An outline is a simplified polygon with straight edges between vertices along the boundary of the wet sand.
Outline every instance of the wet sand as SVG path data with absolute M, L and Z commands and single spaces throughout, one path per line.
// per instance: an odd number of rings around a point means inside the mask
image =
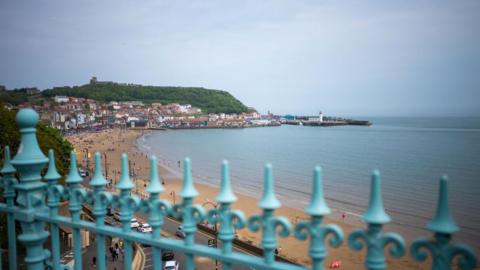
M 146 155 L 138 150 L 135 144 L 138 137 L 143 135 L 145 131 L 137 130 L 127 130 L 113 129 L 95 133 L 85 133 L 67 137 L 79 153 L 78 160 L 83 167 L 87 166 L 84 149 L 88 148 L 91 156 L 88 166 L 93 169 L 93 152 L 98 151 L 102 153 L 102 166 L 105 171 L 104 152 L 107 158 L 106 164 L 108 179 L 112 179 L 113 183 L 118 182 L 120 174 L 120 157 L 121 153 L 127 153 L 132 167 L 136 175 L 132 180 L 136 185 L 134 192 L 141 196 L 147 196 L 144 189 L 148 183 L 150 161 Z M 332 261 L 342 260 L 342 269 L 363 269 L 365 251 L 357 252 L 348 248 L 346 238 L 339 248 L 328 247 L 329 254 L 324 262 L 327 267 Z M 287 238 L 278 238 L 278 243 L 280 255 L 305 265 L 310 265 L 310 260 L 308 253 L 308 241 L 301 241 L 294 238 L 293 233 Z M 182 179 L 174 170 L 159 160 L 158 169 L 166 191 L 161 194 L 162 198 L 171 202 L 179 203 L 181 199 L 177 194 L 181 189 Z M 235 193 L 238 199 L 231 208 L 242 210 L 247 217 L 262 212 L 257 206 L 258 198 L 251 197 L 246 194 Z M 419 264 L 415 262 L 407 255 L 399 259 L 387 257 L 389 269 L 429 269 L 428 263 Z M 193 201 L 198 204 L 203 204 L 206 209 L 212 206 L 206 202 L 215 200 L 218 188 L 199 183 L 194 184 L 200 195 Z M 277 216 L 285 216 L 293 226 L 301 219 L 308 219 L 307 215 L 296 209 L 288 207 L 288 202 L 282 202 L 283 206 L 275 212 Z M 325 217 L 325 223 L 336 223 L 343 231 L 347 237 L 353 229 L 364 225 L 348 216 L 345 222 L 339 216 L 335 218 Z M 250 241 L 256 245 L 260 245 L 261 239 L 261 234 L 252 232 L 246 229 L 236 231 L 242 240 Z M 339 215 L 337 212 L 331 215 Z

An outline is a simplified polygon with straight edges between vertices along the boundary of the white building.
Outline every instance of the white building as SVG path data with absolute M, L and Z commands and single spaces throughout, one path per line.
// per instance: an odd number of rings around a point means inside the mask
M 267 119 L 253 119 L 255 120 L 251 120 L 251 123 L 255 125 L 267 125 L 271 123 L 271 121 Z
M 188 111 L 191 107 L 191 105 L 190 104 L 186 104 L 184 105 L 179 105 L 178 108 L 181 113 L 187 113 Z
M 85 124 L 86 122 L 86 117 L 87 117 L 86 115 L 82 113 L 78 113 L 76 116 L 77 124 L 80 125 Z
M 66 96 L 55 96 L 54 99 L 55 102 L 58 103 L 65 103 L 69 102 L 69 98 Z
M 309 117 L 308 120 L 310 122 L 323 122 L 323 114 L 321 111 L 319 114 L 319 117 Z

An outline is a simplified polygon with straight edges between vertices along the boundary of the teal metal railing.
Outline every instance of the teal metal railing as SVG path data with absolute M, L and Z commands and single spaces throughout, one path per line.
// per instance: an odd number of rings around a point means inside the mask
M 222 262 L 223 269 L 231 269 L 233 265 L 242 265 L 257 269 L 306 269 L 302 266 L 276 261 L 277 235 L 284 238 L 292 233 L 301 241 L 309 240 L 309 253 L 312 263 L 312 269 L 323 269 L 323 262 L 328 254 L 325 242 L 329 236 L 328 244 L 334 248 L 343 243 L 344 235 L 339 226 L 323 224 L 323 218 L 330 213 L 323 195 L 321 169 L 317 166 L 314 171 L 311 201 L 304 211 L 312 218 L 299 222 L 293 229 L 286 218 L 275 216 L 275 211 L 282 205 L 275 196 L 271 165 L 266 165 L 265 170 L 263 195 L 258 205 L 263 213 L 246 218 L 242 212 L 231 210 L 230 205 L 237 200 L 231 189 L 227 161 L 222 162 L 220 191 L 216 198 L 219 206 L 207 212 L 199 205 L 194 205 L 193 200 L 198 194 L 193 183 L 189 158 L 184 161 L 184 181 L 180 196 L 183 202 L 173 205 L 159 197 L 164 190 L 159 179 L 155 157 L 151 157 L 151 171 L 150 182 L 146 190 L 150 196 L 145 200 L 130 194 L 134 186 L 129 177 L 127 154 L 121 156 L 121 178 L 117 186 L 120 193 L 115 195 L 105 191 L 106 181 L 102 174 L 100 154 L 95 153 L 95 171 L 90 183 L 94 190 L 87 190 L 80 185 L 83 180 L 77 172 L 76 155 L 71 153 L 69 174 L 66 178 L 66 186 L 58 185 L 59 175 L 56 169 L 53 151 L 49 151 L 47 159 L 41 151 L 36 138 L 37 113 L 30 109 L 23 109 L 18 112 L 16 120 L 21 132 L 21 145 L 15 157 L 11 160 L 9 148 L 5 147 L 1 183 L 5 202 L 0 204 L 0 212 L 6 213 L 8 230 L 8 265 L 10 270 L 18 269 L 16 239 L 25 247 L 26 255 L 24 260 L 29 270 L 38 270 L 47 268 L 60 269 L 66 268 L 60 262 L 59 225 L 73 228 L 74 269 L 82 269 L 81 230 L 87 230 L 96 233 L 98 269 L 106 269 L 105 252 L 106 237 L 118 237 L 125 240 L 124 269 L 132 269 L 132 242 L 153 246 L 153 269 L 161 269 L 161 249 L 171 249 L 185 254 L 185 269 L 195 269 L 194 257 L 198 256 L 207 257 Z M 433 238 L 419 238 L 410 246 L 410 254 L 416 261 L 424 261 L 430 255 L 432 262 L 432 268 L 437 270 L 452 269 L 454 260 L 460 269 L 472 269 L 476 267 L 476 256 L 471 248 L 466 245 L 449 243 L 458 228 L 449 212 L 448 203 L 447 176 L 440 179 L 440 190 L 436 214 L 427 228 L 434 233 Z M 355 251 L 366 247 L 365 269 L 386 269 L 387 265 L 384 253 L 388 244 L 390 254 L 394 257 L 404 257 L 407 249 L 400 234 L 382 232 L 382 226 L 391 221 L 382 204 L 380 172 L 373 171 L 369 207 L 362 216 L 367 228 L 353 231 L 348 237 L 348 246 Z M 254 232 L 261 231 L 262 239 L 263 258 L 236 252 L 232 248 L 235 230 L 246 228 Z M 206 220 L 219 226 L 218 237 L 222 244 L 218 249 L 196 243 L 194 239 L 198 223 Z M 186 236 L 184 241 L 163 237 L 160 233 L 167 215 L 180 219 Z M 136 212 L 146 214 L 153 229 L 152 235 L 131 231 L 130 220 Z M 106 210 L 109 206 L 120 209 L 121 228 L 105 225 Z M 80 214 L 83 204 L 89 204 L 95 217 L 95 222 L 80 220 Z M 61 200 L 68 200 L 71 217 L 58 215 L 58 208 Z M 51 251 L 43 248 L 48 236 L 51 242 Z M 15 221 L 20 223 L 21 233 L 16 236 Z M 42 178 L 41 171 L 48 164 L 47 173 Z M 45 231 L 45 224 L 49 224 L 50 231 Z

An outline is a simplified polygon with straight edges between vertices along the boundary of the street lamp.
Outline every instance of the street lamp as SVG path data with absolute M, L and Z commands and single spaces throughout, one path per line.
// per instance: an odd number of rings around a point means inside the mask
M 171 191 L 170 195 L 172 196 L 173 200 L 173 205 L 175 205 L 175 191 Z
M 90 157 L 89 153 L 89 149 L 87 148 L 85 148 L 83 149 L 86 154 L 86 161 L 87 171 L 89 174 L 89 155 Z
M 108 180 L 108 174 L 107 159 L 107 155 L 106 153 L 102 154 L 104 155 L 104 162 L 105 166 L 104 164 L 105 170 L 105 175 Z
M 217 226 L 217 222 L 214 222 L 213 227 L 215 238 L 214 247 L 217 248 L 218 237 Z M 202 204 L 202 207 L 208 204 L 212 206 L 216 209 L 218 208 L 220 204 L 218 203 L 213 202 L 208 199 L 207 200 L 206 202 Z M 218 270 L 218 261 L 219 260 L 215 259 L 215 269 Z

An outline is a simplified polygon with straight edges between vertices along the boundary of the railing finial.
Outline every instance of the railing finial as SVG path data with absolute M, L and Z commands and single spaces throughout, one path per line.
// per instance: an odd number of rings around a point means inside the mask
M 437 208 L 435 216 L 431 222 L 426 227 L 431 231 L 437 233 L 446 233 L 451 234 L 457 232 L 459 229 L 454 220 L 450 212 L 448 204 L 448 178 L 445 174 L 441 178 L 438 199 Z
M 82 182 L 82 177 L 79 175 L 77 166 L 76 153 L 72 151 L 71 153 L 70 151 L 70 166 L 69 173 L 65 181 L 68 184 L 78 184 Z
M 157 160 L 156 156 L 151 156 L 150 161 L 150 180 L 148 185 L 145 191 L 151 194 L 157 195 L 165 190 L 163 186 L 162 186 L 160 182 L 160 178 L 158 172 L 157 164 Z
M 117 186 L 118 189 L 123 190 L 129 190 L 134 188 L 135 187 L 130 178 L 129 173 L 129 169 L 128 158 L 127 154 L 123 153 L 121 156 L 121 177 L 119 182 Z
M 222 254 L 228 254 L 232 252 L 232 242 L 235 237 L 235 231 L 244 227 L 245 225 L 245 216 L 239 211 L 230 211 L 230 205 L 237 200 L 231 188 L 228 165 L 228 161 L 224 160 L 223 159 L 221 167 L 221 179 L 220 190 L 216 197 L 216 201 L 220 204 L 216 206 L 208 212 L 207 216 L 210 223 L 213 224 L 220 224 L 220 229 L 218 233 L 218 237 L 222 242 Z M 231 264 L 227 263 L 223 263 L 223 269 L 227 270 L 231 269 Z
M 334 224 L 323 224 L 323 217 L 331 212 L 326 203 L 323 194 L 321 173 L 321 169 L 318 165 L 314 170 L 313 183 L 313 191 L 310 204 L 307 206 L 306 211 L 311 217 L 310 221 L 301 220 L 295 227 L 294 234 L 297 239 L 305 240 L 310 236 L 310 241 L 309 254 L 312 259 L 312 270 L 320 270 L 324 269 L 323 262 L 328 253 L 324 242 L 326 241 L 327 237 L 331 236 L 330 239 L 329 244 L 334 247 L 338 247 L 343 241 L 343 233 L 340 227 Z
M 248 220 L 248 227 L 251 231 L 256 232 L 262 229 L 262 247 L 264 250 L 264 260 L 266 264 L 273 264 L 275 259 L 275 250 L 277 246 L 276 234 L 278 233 L 281 237 L 286 237 L 290 234 L 291 226 L 288 220 L 284 217 L 278 217 L 274 216 L 274 211 L 281 206 L 281 204 L 276 197 L 274 192 L 272 170 L 271 164 L 267 164 L 265 167 L 264 180 L 264 190 L 263 195 L 258 205 L 262 210 L 262 214 L 251 216 Z
M 4 153 L 4 163 L 2 168 L 0 172 L 3 174 L 7 173 L 15 173 L 16 169 L 12 166 L 11 161 L 10 149 L 9 146 L 5 146 Z
M 193 198 L 199 195 L 198 191 L 195 188 L 193 182 L 191 171 L 191 165 L 190 160 L 189 158 L 185 158 L 184 163 L 184 174 L 183 185 L 181 191 L 179 192 L 179 196 L 183 198 Z
M 94 174 L 90 182 L 90 185 L 94 187 L 99 186 L 103 186 L 107 184 L 108 183 L 102 173 L 101 160 L 101 156 L 99 152 L 96 152 L 95 155 L 95 160 Z
M 273 180 L 272 165 L 268 163 L 265 167 L 264 174 L 264 181 L 263 194 L 258 206 L 259 207 L 263 209 L 273 210 L 279 208 L 281 205 L 280 201 L 276 198 L 274 190 Z
M 325 201 L 323 190 L 322 178 L 321 173 L 321 167 L 316 166 L 314 170 L 313 185 L 313 191 L 311 199 L 309 206 L 305 209 L 307 214 L 317 216 L 322 216 L 330 214 L 331 212 L 330 208 L 327 205 Z
M 367 253 L 365 260 L 365 265 L 367 269 L 376 270 L 386 269 L 387 265 L 384 250 L 387 245 L 392 244 L 389 249 L 391 257 L 400 257 L 404 255 L 405 251 L 405 244 L 403 239 L 399 234 L 393 233 L 384 233 L 382 230 L 382 226 L 390 221 L 390 217 L 385 212 L 382 201 L 381 192 L 380 174 L 378 170 L 374 170 L 372 175 L 369 207 L 363 215 L 364 222 L 367 223 L 367 229 L 356 229 L 349 235 L 348 242 L 349 246 L 354 250 L 360 250 L 366 243 Z
M 459 269 L 467 270 L 474 269 L 477 263 L 475 252 L 470 246 L 463 244 L 450 243 L 453 234 L 459 230 L 449 210 L 448 203 L 448 186 L 447 188 L 448 179 L 446 175 L 442 175 L 440 182 L 440 186 L 437 207 L 437 211 L 434 218 L 427 226 L 427 229 L 435 233 L 432 240 L 425 237 L 420 237 L 413 242 L 410 248 L 410 252 L 413 258 L 418 261 L 425 261 L 427 257 L 426 251 L 431 252 L 432 262 L 432 269 L 436 270 L 452 269 L 452 263 L 456 261 Z M 454 260 L 457 256 L 458 260 Z
M 34 110 L 28 108 L 26 109 L 22 109 L 17 113 L 16 120 L 17 123 L 20 128 L 21 138 L 21 143 L 19 148 L 17 154 L 12 161 L 12 164 L 15 166 L 23 164 L 27 165 L 40 164 L 42 166 L 48 162 L 47 158 L 44 155 L 40 149 L 36 136 L 36 131 L 35 127 L 38 122 L 39 116 Z
M 372 175 L 371 186 L 371 191 L 370 196 L 369 207 L 366 212 L 362 216 L 363 220 L 367 223 L 376 224 L 385 224 L 391 221 L 389 215 L 385 211 L 382 200 L 381 194 L 381 190 L 380 173 L 378 170 L 374 170 Z
M 230 178 L 229 174 L 228 161 L 224 160 L 222 161 L 221 172 L 221 177 L 220 190 L 216 197 L 216 200 L 220 203 L 231 203 L 236 202 L 237 198 L 234 194 L 231 187 Z
M 60 174 L 58 172 L 55 164 L 55 160 L 54 153 L 53 149 L 50 149 L 48 153 L 48 158 L 49 160 L 47 173 L 45 174 L 44 179 L 48 181 L 56 181 L 61 178 Z

